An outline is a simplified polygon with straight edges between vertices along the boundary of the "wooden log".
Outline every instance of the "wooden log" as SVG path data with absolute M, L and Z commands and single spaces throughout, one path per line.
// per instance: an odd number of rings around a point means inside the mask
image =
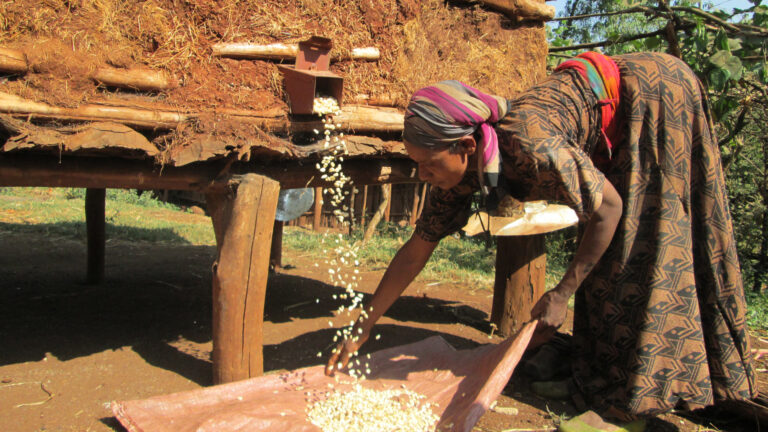
M 279 271 L 282 266 L 282 243 L 284 227 L 284 222 L 276 220 L 274 221 L 270 252 L 270 266 L 275 271 Z
M 28 70 L 28 63 L 26 57 L 23 52 L 13 49 L 0 47 L 0 73 L 15 74 L 25 74 Z
M 218 255 L 213 270 L 213 380 L 215 384 L 230 382 L 261 375 L 263 371 L 263 355 L 262 351 L 264 303 L 269 264 L 269 249 L 261 246 L 271 241 L 280 187 L 278 183 L 262 176 L 250 174 L 228 182 L 228 191 L 210 191 L 205 195 L 217 237 Z
M 146 68 L 137 68 L 123 69 L 108 67 L 101 67 L 96 70 L 92 76 L 93 80 L 105 85 L 115 87 L 126 88 L 143 91 L 161 91 L 171 89 L 178 86 L 178 82 L 163 71 Z
M 494 288 L 491 317 L 491 323 L 495 324 L 500 335 L 505 336 L 513 335 L 521 329 L 524 324 L 530 320 L 530 312 L 533 306 L 541 297 L 545 291 L 546 254 L 544 244 L 544 235 L 531 235 L 533 236 L 497 237 L 497 251 Z
M 214 56 L 219 57 L 246 59 L 277 60 L 295 60 L 299 50 L 297 44 L 284 44 L 280 43 L 270 44 L 237 43 L 231 42 L 229 43 L 217 43 L 212 46 L 212 52 Z M 381 57 L 378 48 L 372 47 L 364 47 L 362 48 L 354 48 L 348 52 L 331 58 L 332 61 L 354 60 L 375 61 Z
M 502 337 L 512 335 L 519 331 L 523 324 L 530 320 L 530 312 L 533 306 L 545 292 L 546 257 L 544 239 L 544 234 L 525 236 L 503 236 L 497 237 L 497 253 L 496 257 L 494 291 L 492 304 L 491 323 L 495 324 Z M 521 211 L 523 203 L 508 196 L 499 204 L 498 216 L 510 217 Z
M 322 217 L 323 197 L 323 187 L 315 187 L 315 200 L 313 214 L 313 229 L 317 232 L 321 230 Z
M 226 161 L 221 161 L 186 165 L 182 167 L 160 167 L 145 161 L 65 156 L 59 157 L 47 157 L 39 155 L 0 155 L 0 186 L 16 187 L 33 186 L 57 187 L 107 188 L 192 190 L 198 191 L 211 187 L 224 166 Z M 416 173 L 414 164 L 409 160 L 345 160 L 345 172 L 357 184 L 407 183 L 415 179 Z M 233 173 L 255 173 L 275 179 L 286 189 L 330 185 L 317 177 L 315 167 L 299 161 L 265 165 L 245 164 L 231 167 Z
M 87 234 L 87 276 L 86 281 L 90 284 L 97 284 L 102 282 L 104 277 L 105 251 L 105 194 L 106 190 L 103 188 L 87 188 L 85 198 L 85 211 Z
M 63 121 L 111 121 L 141 128 L 162 129 L 173 129 L 184 123 L 197 119 L 213 112 L 194 112 L 190 113 L 142 107 L 113 106 L 102 104 L 85 104 L 75 108 L 59 107 L 28 100 L 6 93 L 0 92 L 0 113 L 7 113 L 13 116 L 28 119 L 53 119 Z M 402 132 L 404 115 L 397 109 L 391 108 L 351 105 L 342 107 L 342 113 L 334 119 L 341 124 L 340 130 L 348 132 L 372 132 L 393 133 Z M 273 112 L 262 114 L 252 110 L 249 115 L 241 110 L 236 114 L 225 111 L 218 113 L 223 116 L 233 116 L 236 120 L 254 124 L 264 130 L 285 133 L 311 132 L 315 130 L 324 130 L 322 121 L 313 116 L 309 119 L 303 118 L 290 121 L 282 117 L 275 117 Z
M 530 20 L 547 21 L 553 19 L 555 15 L 555 7 L 544 4 L 544 1 L 536 0 L 478 0 L 490 8 L 498 11 L 510 18 L 516 20 Z

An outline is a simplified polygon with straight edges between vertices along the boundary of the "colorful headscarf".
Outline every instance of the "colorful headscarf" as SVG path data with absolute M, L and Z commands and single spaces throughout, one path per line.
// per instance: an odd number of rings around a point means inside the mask
M 508 111 L 507 99 L 486 94 L 455 80 L 440 82 L 432 86 L 422 88 L 413 95 L 406 110 L 403 136 L 405 141 L 411 144 L 437 150 L 445 148 L 455 143 L 461 138 L 479 131 L 480 142 L 477 151 L 482 153 L 478 155 L 478 171 L 483 188 L 483 192 L 487 195 L 492 187 L 497 187 L 500 170 L 500 161 L 497 135 L 493 127 Z
M 602 118 L 601 131 L 607 147 L 608 159 L 610 159 L 613 146 L 620 138 L 618 125 L 615 119 L 615 113 L 619 103 L 620 95 L 620 75 L 618 67 L 612 59 L 600 53 L 591 51 L 580 54 L 575 58 L 562 63 L 554 70 L 575 69 L 587 80 L 597 98 L 600 105 Z

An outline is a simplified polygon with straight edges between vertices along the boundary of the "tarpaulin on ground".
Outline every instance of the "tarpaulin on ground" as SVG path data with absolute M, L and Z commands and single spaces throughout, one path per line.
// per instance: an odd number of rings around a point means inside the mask
M 310 423 L 306 414 L 308 404 L 321 399 L 332 387 L 336 392 L 352 389 L 352 379 L 344 374 L 337 374 L 337 379 L 325 376 L 323 366 L 314 366 L 280 374 L 273 374 L 232 383 L 196 390 L 131 401 L 113 402 L 112 409 L 119 421 L 131 432 L 244 431 L 319 431 L 320 428 Z M 406 388 L 425 396 L 427 401 L 437 405 L 432 409 L 440 418 L 437 429 L 442 430 L 469 432 L 480 417 L 503 390 L 532 337 L 536 322 L 530 322 L 517 335 L 497 344 L 488 344 L 469 350 L 455 350 L 438 335 L 419 342 L 387 349 L 373 353 L 368 361 L 371 371 L 367 380 L 361 382 L 364 387 L 377 390 Z

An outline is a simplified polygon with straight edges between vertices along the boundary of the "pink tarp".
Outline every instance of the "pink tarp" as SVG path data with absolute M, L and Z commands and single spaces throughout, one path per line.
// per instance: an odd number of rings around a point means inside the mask
M 332 385 L 334 390 L 343 391 L 351 388 L 351 377 L 338 373 L 338 381 L 323 374 L 323 366 L 313 366 L 282 374 L 275 374 L 207 388 L 133 401 L 113 402 L 112 409 L 117 418 L 130 432 L 253 431 L 320 431 L 319 427 L 312 425 L 307 419 L 305 412 L 307 405 L 322 398 Z M 516 335 L 496 345 L 491 344 L 468 350 L 456 351 L 439 336 L 434 336 L 419 342 L 384 350 L 371 354 L 369 379 L 361 382 L 364 387 L 373 389 L 406 388 L 426 396 L 426 400 L 437 404 L 433 411 L 440 417 L 438 430 L 468 432 L 503 389 L 531 339 L 536 323 L 531 321 Z

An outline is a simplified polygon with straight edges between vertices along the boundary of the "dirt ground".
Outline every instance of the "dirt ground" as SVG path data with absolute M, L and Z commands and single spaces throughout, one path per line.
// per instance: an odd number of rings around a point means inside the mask
M 124 431 L 108 409 L 112 400 L 138 399 L 211 385 L 211 266 L 215 253 L 214 247 L 154 245 L 109 241 L 107 247 L 106 281 L 100 286 L 84 285 L 85 249 L 83 242 L 40 235 L 0 233 L 0 430 L 8 432 L 25 431 Z M 345 320 L 332 314 L 339 304 L 330 297 L 342 290 L 324 283 L 324 269 L 313 267 L 317 257 L 287 253 L 283 258 L 284 270 L 270 278 L 266 303 L 264 337 L 265 371 L 284 371 L 320 363 L 316 353 L 327 348 L 336 330 L 328 327 L 329 319 L 341 325 Z M 491 303 L 491 291 L 469 288 L 448 282 L 414 283 L 379 324 L 380 340 L 370 340 L 365 349 L 371 351 L 412 342 L 437 334 L 459 349 L 501 340 L 489 337 L 487 320 Z M 577 414 L 568 403 L 542 400 L 529 393 L 527 378 L 518 372 L 498 400 L 498 406 L 518 408 L 517 414 L 487 412 L 475 428 L 479 431 L 553 431 L 556 416 Z M 693 416 L 665 415 L 649 424 L 648 431 L 759 431 L 755 424 L 724 416 L 709 430 L 711 415 L 698 414 Z M 364 268 L 362 290 L 371 293 L 382 272 L 382 268 Z

